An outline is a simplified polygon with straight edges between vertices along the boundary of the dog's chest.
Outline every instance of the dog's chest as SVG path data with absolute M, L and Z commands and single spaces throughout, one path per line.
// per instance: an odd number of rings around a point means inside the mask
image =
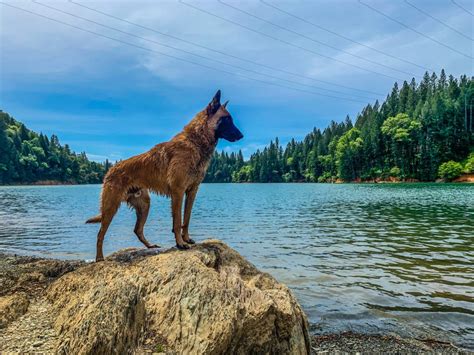
M 198 178 L 204 178 L 205 175 L 208 167 L 209 166 L 210 158 L 201 158 L 197 163 L 195 169 L 196 174 Z
M 199 158 L 194 160 L 193 168 L 191 170 L 192 180 L 199 183 L 203 180 L 207 171 L 210 161 L 211 158 L 207 156 L 199 156 Z

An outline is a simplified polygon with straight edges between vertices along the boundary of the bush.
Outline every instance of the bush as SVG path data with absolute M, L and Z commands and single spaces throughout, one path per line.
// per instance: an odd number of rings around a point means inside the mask
M 468 157 L 465 164 L 464 168 L 464 172 L 469 174 L 470 173 L 474 173 L 474 153 L 471 153 Z
M 332 182 L 331 173 L 329 172 L 325 172 L 320 176 L 319 176 L 317 180 L 319 183 Z
M 450 181 L 460 176 L 463 170 L 463 169 L 462 165 L 458 162 L 453 161 L 449 161 L 440 165 L 438 172 L 439 176 L 440 177 L 445 180 Z
M 389 174 L 391 177 L 400 178 L 401 174 L 401 171 L 399 167 L 394 167 L 390 169 Z

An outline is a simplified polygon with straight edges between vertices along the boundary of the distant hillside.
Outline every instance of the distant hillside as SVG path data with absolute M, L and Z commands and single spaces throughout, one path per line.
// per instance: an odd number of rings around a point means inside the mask
M 396 83 L 384 102 L 365 106 L 357 116 L 354 125 L 349 117 L 340 123 L 332 122 L 323 130 L 316 128 L 301 141 L 292 140 L 283 148 L 279 143 L 278 138 L 264 149 L 253 154 L 248 161 L 244 161 L 242 153 L 214 153 L 204 182 L 316 182 L 385 180 L 418 181 L 433 181 L 439 177 L 450 181 L 463 173 L 474 174 L 474 126 L 472 108 L 474 101 L 474 79 L 464 75 L 457 79 L 452 76 L 447 77 L 443 69 L 439 75 L 426 73 L 418 85 L 413 78 L 410 83 L 404 82 L 400 89 Z M 31 183 L 42 181 L 52 181 L 62 183 L 101 183 L 104 175 L 110 165 L 107 161 L 103 164 L 89 161 L 84 153 L 78 154 L 70 151 L 68 145 L 61 146 L 56 135 L 49 137 L 30 130 L 4 112 L 0 111 L 0 184 Z
M 26 128 L 24 124 L 20 123 L 4 112 L 0 111 L 0 184 L 33 183 L 49 181 L 55 183 L 101 183 L 104 176 L 110 164 L 106 162 L 103 164 L 89 161 L 85 153 L 77 154 L 71 151 L 68 145 L 61 145 L 57 136 L 53 135 L 49 138 L 45 135 L 34 132 Z
M 277 139 L 264 149 L 253 154 L 248 162 L 244 162 L 242 154 L 215 153 L 206 176 L 206 182 L 311 182 L 375 180 L 433 181 L 439 177 L 451 180 L 463 173 L 474 173 L 474 154 L 469 155 L 474 149 L 474 126 L 472 108 L 474 101 L 474 80 L 464 75 L 457 79 L 452 76 L 447 77 L 443 69 L 438 79 L 436 74 L 426 74 L 418 85 L 413 78 L 410 82 L 404 82 L 400 89 L 396 83 L 384 102 L 365 106 L 357 116 L 354 125 L 348 116 L 342 123 L 331 122 L 329 126 L 322 131 L 317 127 L 300 142 L 293 140 L 283 148 Z

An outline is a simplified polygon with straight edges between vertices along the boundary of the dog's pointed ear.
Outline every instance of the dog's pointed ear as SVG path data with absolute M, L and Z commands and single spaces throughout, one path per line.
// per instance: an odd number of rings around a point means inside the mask
M 224 107 L 222 108 L 226 108 L 226 107 L 229 102 L 229 100 L 227 100 L 222 106 Z
M 211 101 L 206 108 L 206 109 L 208 116 L 214 115 L 217 111 L 221 105 L 220 102 L 221 95 L 221 91 L 219 90 L 218 90 Z

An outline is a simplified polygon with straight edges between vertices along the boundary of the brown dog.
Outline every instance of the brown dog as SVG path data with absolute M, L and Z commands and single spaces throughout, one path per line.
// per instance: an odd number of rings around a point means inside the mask
M 233 123 L 232 117 L 226 108 L 227 103 L 220 105 L 220 89 L 204 110 L 197 114 L 183 130 L 169 141 L 157 145 L 147 152 L 130 158 L 118 163 L 109 170 L 104 179 L 101 197 L 101 214 L 91 218 L 85 223 L 102 223 L 97 238 L 97 246 L 96 261 L 103 261 L 103 240 L 109 226 L 121 203 L 125 202 L 136 210 L 137 219 L 134 231 L 141 242 L 148 248 L 159 247 L 150 243 L 145 239 L 143 230 L 148 214 L 150 206 L 149 190 L 155 193 L 171 197 L 172 205 L 173 231 L 178 249 L 188 249 L 190 244 L 196 243 L 190 238 L 188 230 L 192 207 L 198 188 L 204 177 L 210 160 L 219 138 L 234 142 L 244 137 Z M 181 223 L 183 196 L 186 195 L 183 224 Z

